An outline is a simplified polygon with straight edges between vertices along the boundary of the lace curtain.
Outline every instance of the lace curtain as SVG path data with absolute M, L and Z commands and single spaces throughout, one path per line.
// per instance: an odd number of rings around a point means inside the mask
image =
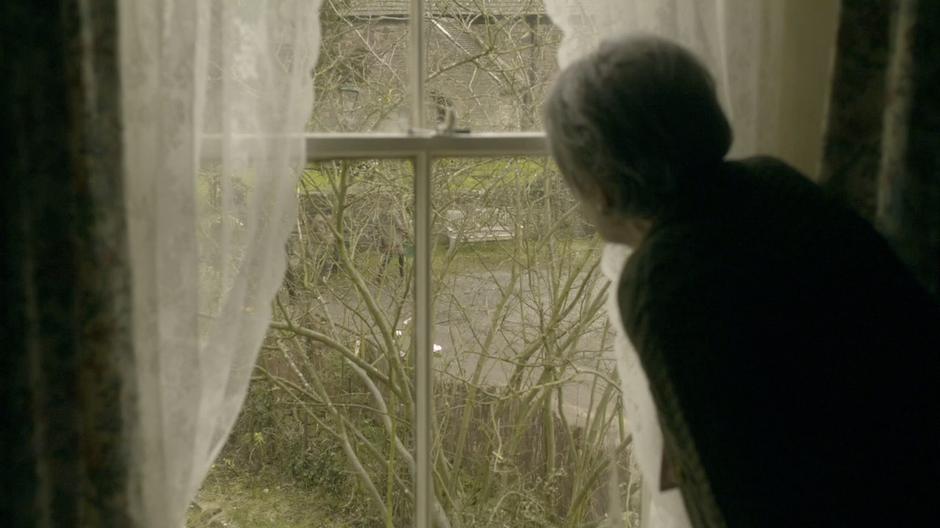
M 812 177 L 816 171 L 820 155 L 830 56 L 834 42 L 838 4 L 836 0 L 817 1 L 723 0 L 544 0 L 548 13 L 565 34 L 558 58 L 561 68 L 594 49 L 603 38 L 637 31 L 673 39 L 695 52 L 714 75 L 720 99 L 733 126 L 735 140 L 730 157 L 764 154 L 779 156 Z M 644 477 L 647 495 L 643 508 L 643 526 L 654 528 L 678 528 L 690 525 L 678 488 L 660 493 L 658 484 L 662 453 L 662 436 L 648 383 L 637 356 L 623 330 L 615 297 L 608 302 L 609 317 L 618 334 L 615 346 L 624 401 L 624 411 L 634 439 L 634 455 Z M 601 269 L 615 284 L 630 252 L 627 247 L 610 244 L 604 252 Z
M 182 526 L 187 507 L 225 441 L 244 398 L 255 359 L 270 319 L 270 301 L 280 285 L 285 265 L 285 243 L 296 216 L 296 183 L 305 161 L 304 131 L 313 98 L 311 76 L 319 48 L 319 0 L 147 0 L 120 0 L 121 81 L 123 90 L 126 198 L 132 266 L 134 344 L 137 363 L 128 366 L 137 385 L 129 418 L 133 426 L 134 470 L 131 493 L 135 514 L 141 526 Z

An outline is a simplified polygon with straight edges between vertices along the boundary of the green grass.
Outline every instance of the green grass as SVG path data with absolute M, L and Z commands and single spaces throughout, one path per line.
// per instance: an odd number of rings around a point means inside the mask
M 436 168 L 436 181 L 446 181 L 450 190 L 482 190 L 499 183 L 505 184 L 528 185 L 542 176 L 546 168 L 543 160 L 530 158 L 494 158 L 496 159 L 478 160 L 452 159 L 438 161 Z M 446 174 L 453 174 L 445 178 L 441 178 Z
M 506 241 L 493 241 L 462 243 L 458 246 L 457 250 L 448 272 L 452 274 L 478 273 L 493 270 L 500 270 L 509 271 L 511 264 L 511 259 L 524 256 L 515 254 L 514 241 L 508 240 Z M 570 254 L 596 250 L 600 244 L 595 238 L 579 238 L 570 240 L 564 242 L 566 251 Z M 436 249 L 434 256 L 434 267 L 440 266 L 446 254 L 446 247 L 439 245 Z
M 435 167 L 435 187 L 445 186 L 451 191 L 477 191 L 484 190 L 494 185 L 528 185 L 542 177 L 547 170 L 553 170 L 545 165 L 545 161 L 539 158 L 495 158 L 486 160 L 450 159 L 439 160 Z M 326 193 L 332 192 L 331 179 L 336 177 L 338 169 L 324 164 L 313 164 L 304 170 L 298 188 L 300 194 L 315 192 Z M 393 161 L 391 164 L 379 166 L 382 172 L 393 180 L 397 179 L 406 188 L 410 186 L 410 170 Z M 361 176 L 354 168 L 350 175 L 355 179 Z
M 189 510 L 186 524 L 187 528 L 347 528 L 351 526 L 329 513 L 329 499 L 316 490 L 305 490 L 271 477 L 255 476 L 240 476 L 227 472 L 216 472 L 207 479 Z
M 299 193 L 305 193 L 315 191 L 326 192 L 331 189 L 329 178 L 318 166 L 313 166 L 305 169 L 303 173 L 299 187 Z

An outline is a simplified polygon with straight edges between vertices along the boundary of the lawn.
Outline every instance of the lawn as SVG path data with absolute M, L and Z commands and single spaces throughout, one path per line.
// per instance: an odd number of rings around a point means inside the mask
M 186 528 L 345 528 L 353 526 L 344 520 L 349 516 L 331 515 L 326 499 L 315 490 L 304 490 L 289 483 L 286 479 L 280 480 L 275 477 L 259 475 L 237 475 L 228 471 L 213 469 L 190 508 L 187 517 Z

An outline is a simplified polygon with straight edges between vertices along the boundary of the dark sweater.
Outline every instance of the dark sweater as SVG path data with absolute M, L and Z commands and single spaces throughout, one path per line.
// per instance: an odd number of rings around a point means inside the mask
M 674 460 L 689 514 L 695 526 L 767 527 L 772 526 L 928 526 L 939 522 L 932 511 L 940 502 L 938 383 L 940 344 L 940 310 L 872 227 L 790 167 L 770 158 L 724 163 L 687 192 L 687 200 L 660 220 L 627 262 L 618 291 L 624 324 L 649 377 L 669 454 Z

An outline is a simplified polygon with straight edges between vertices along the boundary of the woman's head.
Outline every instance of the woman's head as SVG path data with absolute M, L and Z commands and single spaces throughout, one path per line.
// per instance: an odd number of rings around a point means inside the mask
M 570 65 L 559 76 L 545 105 L 545 122 L 552 152 L 564 177 L 595 221 L 604 215 L 637 219 L 654 220 L 674 203 L 690 178 L 700 177 L 723 159 L 731 144 L 731 130 L 718 101 L 712 78 L 702 64 L 687 50 L 666 40 L 643 36 L 604 41 L 598 50 Z M 611 240 L 610 229 L 598 224 L 602 235 Z

